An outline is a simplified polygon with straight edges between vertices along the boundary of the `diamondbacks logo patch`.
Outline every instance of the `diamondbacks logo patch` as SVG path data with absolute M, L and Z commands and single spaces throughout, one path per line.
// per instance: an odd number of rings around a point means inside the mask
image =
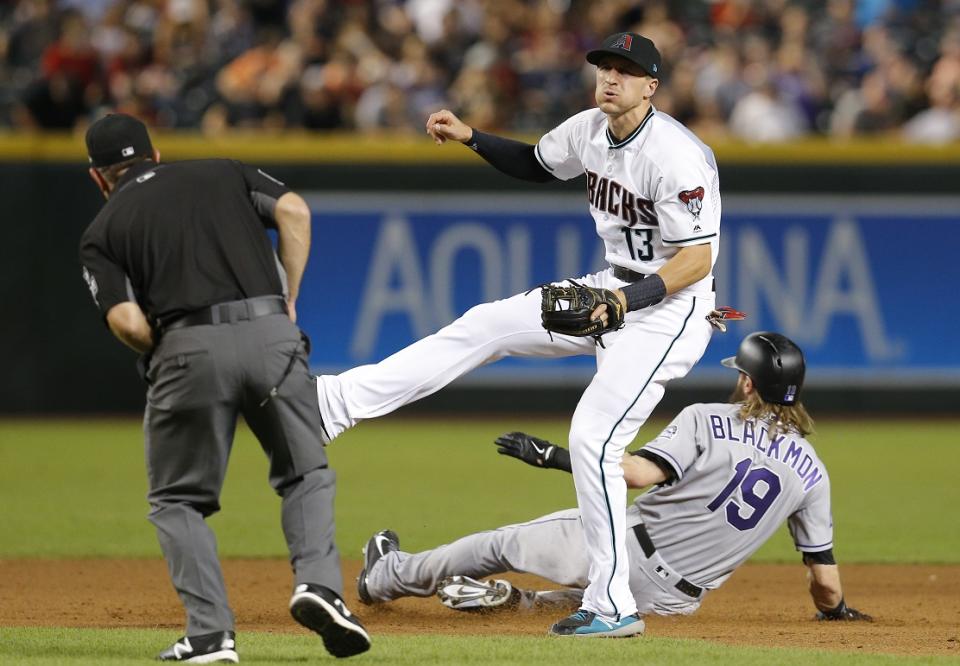
M 611 45 L 611 48 L 620 48 L 627 51 L 631 51 L 632 43 L 632 35 L 624 34 L 619 37 L 616 42 Z
M 678 196 L 681 201 L 685 204 L 688 210 L 695 218 L 699 218 L 699 215 L 702 209 L 702 204 L 705 193 L 704 188 L 701 186 L 691 190 L 681 191 Z

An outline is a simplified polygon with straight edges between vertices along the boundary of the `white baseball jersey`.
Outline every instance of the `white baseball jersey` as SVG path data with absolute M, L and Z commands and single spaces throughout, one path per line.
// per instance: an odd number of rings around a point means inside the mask
M 643 448 L 661 457 L 672 467 L 677 479 L 672 484 L 660 486 L 635 500 L 654 545 L 667 563 L 694 583 L 710 589 L 718 587 L 772 535 L 786 519 L 798 551 L 817 552 L 832 548 L 833 532 L 828 474 L 811 443 L 794 432 L 780 432 L 771 437 L 767 423 L 739 419 L 739 404 L 695 404 L 684 409 L 662 433 Z
M 540 164 L 558 179 L 568 180 L 586 173 L 588 200 L 597 231 L 605 246 L 605 258 L 610 264 L 646 274 L 656 273 L 683 246 L 711 243 L 713 264 L 718 254 L 721 211 L 718 174 L 713 151 L 675 119 L 651 107 L 643 122 L 627 137 L 617 142 L 609 132 L 607 116 L 597 107 L 574 115 L 541 138 L 534 151 Z M 712 274 L 685 289 L 683 293 L 706 294 L 712 291 Z

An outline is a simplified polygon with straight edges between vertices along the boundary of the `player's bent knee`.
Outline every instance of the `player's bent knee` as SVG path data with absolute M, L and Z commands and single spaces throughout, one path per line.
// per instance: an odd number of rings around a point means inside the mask
M 218 500 L 215 496 L 199 497 L 185 497 L 173 495 L 174 496 L 155 497 L 149 498 L 151 510 L 147 516 L 152 523 L 161 518 L 168 519 L 178 514 L 189 513 L 199 514 L 204 519 L 218 512 L 221 508 Z

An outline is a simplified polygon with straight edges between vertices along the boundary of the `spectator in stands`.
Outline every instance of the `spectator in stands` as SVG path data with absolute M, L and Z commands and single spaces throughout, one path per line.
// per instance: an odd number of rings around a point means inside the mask
M 923 143 L 943 143 L 960 139 L 960 58 L 956 52 L 960 50 L 955 43 L 936 64 L 926 86 L 930 107 L 918 113 L 903 126 L 903 137 L 909 141 Z
M 88 123 L 106 104 L 152 120 L 155 125 L 220 131 L 235 127 L 301 127 L 309 129 L 409 130 L 428 109 L 448 105 L 471 123 L 516 132 L 540 129 L 590 104 L 579 95 L 581 78 L 590 73 L 569 54 L 585 50 L 616 29 L 632 29 L 651 36 L 673 66 L 663 73 L 658 106 L 711 139 L 732 133 L 750 140 L 781 141 L 817 133 L 842 137 L 894 133 L 919 141 L 947 141 L 955 139 L 956 70 L 960 8 L 957 3 L 922 3 L 917 0 L 713 0 L 709 3 L 620 0 L 120 0 L 10 0 L 0 6 L 0 125 L 71 128 Z
M 100 79 L 99 59 L 89 40 L 89 29 L 83 14 L 75 10 L 66 10 L 59 16 L 58 38 L 44 49 L 40 64 L 41 76 L 27 89 L 23 102 L 23 112 L 20 116 L 22 124 L 50 129 L 71 129 L 81 117 L 97 106 L 103 95 Z

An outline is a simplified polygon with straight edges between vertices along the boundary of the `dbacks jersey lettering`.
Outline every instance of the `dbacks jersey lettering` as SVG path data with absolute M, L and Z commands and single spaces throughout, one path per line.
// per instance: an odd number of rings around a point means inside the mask
M 540 164 L 558 179 L 568 180 L 585 173 L 587 178 L 587 197 L 598 234 L 604 243 L 606 260 L 611 264 L 645 274 L 655 273 L 684 246 L 710 243 L 713 264 L 718 254 L 721 210 L 718 173 L 713 152 L 694 135 L 674 119 L 651 108 L 645 119 L 633 133 L 619 142 L 609 133 L 607 116 L 598 109 L 587 110 L 572 117 L 542 137 L 534 151 Z M 711 293 L 712 274 L 679 292 L 694 295 Z

